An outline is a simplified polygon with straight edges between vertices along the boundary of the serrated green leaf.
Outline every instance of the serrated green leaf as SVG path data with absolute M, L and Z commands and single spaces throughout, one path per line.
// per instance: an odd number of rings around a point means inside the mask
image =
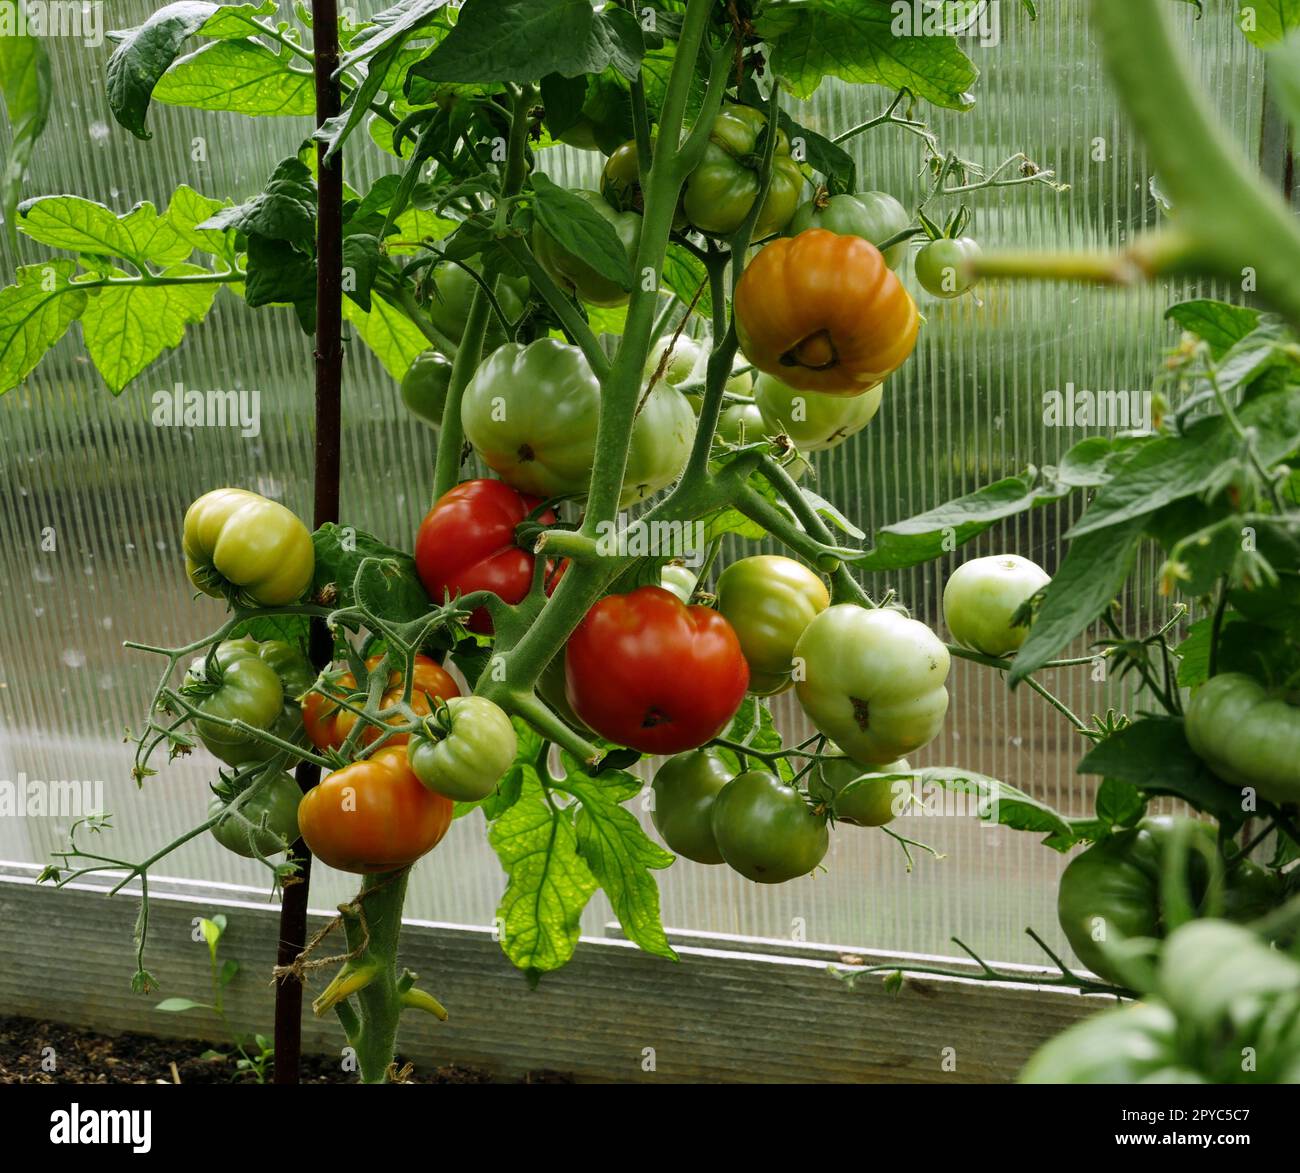
M 1070 821 L 1044 802 L 1001 780 L 951 766 L 907 771 L 891 772 L 889 778 L 912 778 L 912 796 L 924 810 L 936 806 L 936 813 L 942 813 L 945 792 L 955 794 L 969 805 L 968 813 L 977 814 L 981 820 L 1018 830 L 1051 835 L 1051 846 L 1064 851 L 1077 840 Z M 840 797 L 849 790 L 846 786 Z
M 631 290 L 634 280 L 632 269 L 627 253 L 613 225 L 572 192 L 559 186 L 540 172 L 533 175 L 534 201 L 532 209 L 545 230 L 570 254 L 579 256 L 602 276 L 626 290 Z
M 279 55 L 260 43 L 248 40 L 222 40 L 210 43 L 176 61 L 154 86 L 153 100 L 166 104 L 207 110 L 232 112 L 250 116 L 307 116 L 315 111 L 314 81 L 310 70 L 293 68 L 290 59 Z
M 449 0 L 399 0 L 397 3 L 367 19 L 364 25 L 350 41 L 347 52 L 339 64 L 340 71 L 350 69 L 361 62 L 371 58 L 396 41 L 400 42 L 438 18 Z
M 85 309 L 88 295 L 70 282 L 77 268 L 74 262 L 60 260 L 16 269 L 17 284 L 0 289 L 0 394 L 19 384 Z
M 24 179 L 36 144 L 47 123 L 52 93 L 50 64 L 43 40 L 28 35 L 0 37 L 0 94 L 4 100 L 10 128 L 10 148 L 0 175 L 0 214 L 5 222 L 7 235 L 12 245 L 16 239 L 15 211 Z
M 355 528 L 328 523 L 320 527 L 313 535 L 315 558 L 312 592 L 317 592 L 332 583 L 338 590 L 338 607 L 351 606 L 357 601 L 353 592 L 362 563 L 369 559 L 380 559 L 360 581 L 365 604 L 373 613 L 393 623 L 403 623 L 415 620 L 429 611 L 429 599 L 420 582 L 412 556 L 386 544 L 373 535 Z
M 1210 346 L 1212 356 L 1216 361 L 1231 347 L 1249 334 L 1258 326 L 1261 315 L 1259 311 L 1208 299 L 1193 299 L 1170 306 L 1164 316 L 1202 339 Z
M 429 342 L 408 317 L 390 303 L 376 295 L 372 295 L 372 307 L 368 313 L 350 299 L 343 301 L 343 317 L 353 325 L 361 338 L 393 378 L 400 382 L 417 356 L 429 347 Z
M 120 286 L 99 289 L 90 299 L 82 315 L 82 330 L 88 353 L 112 393 L 118 394 L 165 351 L 177 347 L 183 339 L 186 326 L 200 323 L 210 310 L 218 288 L 216 282 L 178 285 Z M 177 264 L 163 270 L 163 277 L 203 276 L 209 271 L 190 264 Z M 117 271 L 111 275 L 124 277 L 128 275 Z
M 661 920 L 658 885 L 649 871 L 670 867 L 675 857 L 649 839 L 639 822 L 622 804 L 642 792 L 641 780 L 623 771 L 608 771 L 597 779 L 586 776 L 575 761 L 566 758 L 567 776 L 555 785 L 575 797 L 582 803 L 576 819 L 577 849 L 608 898 L 628 937 L 649 953 L 675 960 L 677 956 L 668 942 Z
M 1078 772 L 1126 782 L 1149 795 L 1177 797 L 1233 826 L 1239 826 L 1244 819 L 1240 789 L 1223 784 L 1209 772 L 1187 743 L 1181 719 L 1167 717 L 1146 717 L 1138 720 L 1093 747 L 1079 763 Z
M 165 217 L 168 225 L 177 236 L 193 248 L 206 253 L 230 259 L 232 252 L 230 240 L 223 231 L 200 229 L 196 226 L 205 221 L 227 204 L 220 201 L 206 197 L 186 185 L 181 185 L 173 193 Z
M 939 107 L 964 110 L 974 103 L 970 92 L 979 72 L 950 36 L 900 34 L 900 20 L 910 31 L 914 6 L 893 4 L 888 0 L 809 0 L 798 5 L 764 7 L 755 24 L 758 35 L 773 44 L 771 69 L 796 96 L 807 99 L 827 76 L 835 76 L 853 84 L 876 84 L 895 90 L 905 89 Z
M 579 940 L 581 913 L 599 886 L 579 852 L 572 811 L 553 809 L 546 801 L 535 768 L 525 766 L 519 800 L 492 823 L 488 838 L 509 878 L 496 915 L 504 953 L 518 969 L 543 974 L 561 967 L 569 961 Z
M 297 157 L 289 157 L 279 163 L 268 180 L 264 190 L 241 204 L 222 208 L 201 224 L 200 228 L 224 231 L 232 228 L 249 235 L 258 235 L 268 239 L 286 241 L 306 252 L 314 251 L 316 215 L 316 189 L 310 168 Z
M 1120 592 L 1134 565 L 1145 518 L 1139 517 L 1121 524 L 1071 541 L 1065 559 L 1049 585 L 1028 637 L 1014 658 L 1010 678 L 1015 683 L 1043 665 L 1089 627 Z
M 153 204 L 144 201 L 136 205 L 126 214 L 119 216 L 103 204 L 71 195 L 54 195 L 25 200 L 18 207 L 21 230 L 27 235 L 49 246 L 97 256 L 124 259 L 143 269 L 147 263 L 164 265 L 185 260 L 193 249 L 191 243 L 179 235 L 166 216 L 159 214 Z

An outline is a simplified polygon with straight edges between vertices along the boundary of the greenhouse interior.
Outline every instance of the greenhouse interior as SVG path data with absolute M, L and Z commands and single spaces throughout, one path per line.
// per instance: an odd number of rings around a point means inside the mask
M 1300 244 L 1292 145 L 1300 108 L 1300 5 L 1146 0 L 245 0 L 0 3 L 0 502 L 0 1079 L 82 1102 L 32 1125 L 48 1141 L 114 1142 L 96 1106 L 173 1108 L 126 1085 L 422 1083 L 1023 1085 L 1104 1085 L 1094 1124 L 1108 1147 L 1122 1126 L 1111 1105 L 1162 1105 L 1168 1143 L 1249 1144 L 1258 1087 L 1300 1082 Z M 1240 1114 L 1191 1123 L 1210 1102 Z

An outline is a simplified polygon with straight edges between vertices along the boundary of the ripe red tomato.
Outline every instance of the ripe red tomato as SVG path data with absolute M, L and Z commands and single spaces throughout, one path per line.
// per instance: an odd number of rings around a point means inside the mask
M 539 503 L 537 498 L 522 494 L 495 479 L 475 479 L 457 485 L 438 500 L 422 522 L 416 540 L 414 556 L 420 580 L 435 602 L 479 590 L 488 590 L 511 604 L 521 602 L 531 585 L 535 556 L 515 544 L 515 528 Z M 493 628 L 486 608 L 476 608 L 466 625 L 472 630 L 489 634 Z M 538 518 L 546 524 L 555 521 L 554 515 L 547 511 Z
M 571 706 L 587 725 L 606 739 L 647 753 L 672 754 L 699 747 L 722 731 L 740 706 L 749 682 L 749 671 L 734 630 L 722 615 L 704 606 L 688 606 L 662 587 L 645 586 L 626 594 L 609 596 L 594 604 L 570 638 L 566 650 L 566 690 Z

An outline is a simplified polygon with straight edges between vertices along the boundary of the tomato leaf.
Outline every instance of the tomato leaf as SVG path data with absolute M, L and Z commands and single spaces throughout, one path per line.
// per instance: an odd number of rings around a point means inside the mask
M 4 100 L 11 132 L 8 156 L 0 173 L 0 210 L 11 245 L 15 243 L 15 212 L 21 188 L 35 147 L 48 121 L 52 90 L 50 63 L 43 39 L 25 34 L 0 37 L 0 94 Z
M 1098 816 L 1108 827 L 1131 827 L 1145 814 L 1147 803 L 1142 792 L 1136 785 L 1123 779 L 1106 777 L 1099 788 L 1095 800 L 1095 805 Z
M 1224 784 L 1212 775 L 1188 745 L 1180 719 L 1168 717 L 1145 717 L 1120 730 L 1091 749 L 1079 763 L 1078 773 L 1104 775 L 1107 779 L 1130 784 L 1147 795 L 1178 797 L 1232 827 L 1240 826 L 1244 818 L 1239 790 Z
M 410 622 L 429 612 L 429 599 L 420 583 L 412 556 L 385 544 L 368 532 L 327 522 L 314 533 L 315 569 L 312 586 L 313 595 L 331 584 L 337 589 L 337 607 L 348 607 L 357 601 L 356 592 L 362 592 L 366 607 L 375 615 L 395 623 Z M 372 561 L 358 580 L 358 571 L 366 560 Z
M 532 176 L 534 198 L 533 209 L 545 230 L 567 251 L 582 258 L 603 276 L 630 291 L 633 285 L 633 272 L 627 253 L 613 226 L 576 195 L 561 187 L 539 172 Z
M 924 29 L 913 31 L 912 14 L 925 15 L 927 6 L 894 4 L 887 0 L 807 0 L 797 5 L 765 5 L 754 25 L 758 35 L 773 45 L 771 67 L 782 83 L 801 99 L 811 96 L 828 75 L 855 84 L 876 84 L 895 90 L 904 89 L 937 106 L 961 110 L 969 109 L 975 102 L 970 92 L 979 72 L 952 36 L 923 35 Z
M 668 942 L 661 920 L 658 886 L 650 871 L 670 867 L 675 857 L 650 839 L 638 820 L 622 804 L 639 795 L 643 788 L 641 780 L 622 770 L 607 771 L 598 778 L 587 777 L 575 760 L 563 755 L 568 775 L 555 783 L 556 787 L 576 797 L 581 805 L 576 818 L 577 849 L 608 898 L 628 937 L 649 953 L 676 961 L 676 954 Z
M 636 19 L 616 8 L 617 16 L 596 11 L 589 0 L 465 0 L 454 28 L 430 55 L 410 69 L 410 76 L 443 82 L 535 82 L 553 72 L 567 77 L 600 72 L 612 64 L 628 78 L 637 75 L 642 47 Z
M 157 83 L 152 94 L 153 100 L 164 104 L 216 111 L 225 111 L 251 116 L 304 116 L 312 114 L 315 108 L 314 80 L 310 69 L 291 68 L 289 58 L 279 55 L 260 43 L 249 40 L 222 40 L 209 43 L 176 61 Z
M 82 330 L 87 352 L 110 390 L 116 395 L 157 359 L 163 351 L 177 347 L 183 341 L 186 326 L 200 323 L 210 310 L 219 285 L 213 283 L 144 286 L 132 285 L 99 289 L 89 300 L 82 315 Z M 160 275 L 169 277 L 202 276 L 209 271 L 193 265 L 181 264 L 168 266 Z M 115 269 L 111 274 L 122 278 L 129 275 Z
M 1091 533 L 1071 541 L 1066 557 L 1048 587 L 1028 637 L 1014 658 L 1009 680 L 1014 685 L 1052 658 L 1072 640 L 1086 630 L 1121 591 L 1134 564 L 1145 518 L 1140 516 L 1124 523 Z
M 1217 361 L 1230 348 L 1249 334 L 1258 326 L 1261 316 L 1258 311 L 1209 299 L 1193 299 L 1170 306 L 1164 317 L 1204 340 L 1210 346 L 1212 357 Z
M 116 120 L 140 139 L 152 139 L 152 133 L 145 129 L 145 120 L 153 91 L 160 78 L 171 67 L 185 40 L 199 32 L 215 37 L 241 37 L 257 30 L 252 19 L 259 16 L 273 16 L 276 12 L 276 0 L 263 0 L 259 3 L 220 5 L 192 0 L 180 0 L 158 10 L 141 26 L 110 34 L 110 38 L 119 42 L 107 64 L 107 90 L 110 108 Z
M 38 363 L 48 349 L 56 343 L 85 309 L 89 295 L 70 282 L 76 268 L 73 261 L 61 260 L 17 268 L 17 284 L 0 289 L 0 394 L 16 387 Z
M 103 204 L 71 195 L 34 197 L 19 204 L 19 227 L 24 234 L 47 245 L 94 256 L 127 259 L 141 269 L 145 262 L 167 264 L 187 260 L 194 246 L 179 234 L 169 218 L 159 214 L 152 203 L 142 202 L 120 217 Z
M 536 768 L 528 763 L 520 768 L 521 788 L 518 800 L 490 825 L 489 840 L 509 878 L 498 907 L 497 920 L 502 950 L 516 967 L 535 975 L 559 969 L 570 960 L 580 937 L 580 915 L 599 885 L 579 852 L 572 809 L 557 810 L 547 803 Z
M 1207 485 L 1215 482 L 1221 469 L 1241 455 L 1241 441 L 1226 419 L 1216 416 L 1198 421 L 1183 435 L 1163 435 L 1149 441 L 1097 494 L 1088 509 L 1065 536 L 1076 538 L 1132 521 L 1176 500 L 1204 491 Z M 1255 429 L 1257 458 L 1267 467 L 1286 457 L 1300 442 L 1300 398 L 1288 387 L 1250 400 L 1237 413 L 1242 427 Z
M 394 44 L 404 43 L 412 34 L 423 29 L 442 15 L 449 0 L 398 0 L 398 2 L 369 18 L 352 39 L 345 54 L 339 64 L 340 71 L 347 70 L 377 55 Z
M 233 228 L 247 235 L 257 235 L 273 240 L 287 241 L 307 253 L 314 252 L 316 215 L 316 189 L 311 169 L 294 155 L 282 160 L 275 168 L 263 191 L 241 204 L 222 208 L 198 226 L 203 229 L 224 230 Z
M 362 340 L 373 351 L 392 378 L 400 382 L 414 359 L 430 345 L 425 337 L 406 315 L 381 297 L 372 294 L 370 313 L 366 312 L 350 298 L 343 303 L 344 318 L 355 327 Z

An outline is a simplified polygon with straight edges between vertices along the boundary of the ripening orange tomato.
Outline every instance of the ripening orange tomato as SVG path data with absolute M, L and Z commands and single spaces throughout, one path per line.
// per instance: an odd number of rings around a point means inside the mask
M 762 249 L 747 266 L 737 286 L 734 302 L 736 326 L 742 351 L 754 366 L 795 389 L 833 395 L 860 395 L 878 384 L 910 356 L 916 341 L 920 318 L 914 302 L 875 246 L 863 239 L 812 227 L 791 238 L 778 239 Z

